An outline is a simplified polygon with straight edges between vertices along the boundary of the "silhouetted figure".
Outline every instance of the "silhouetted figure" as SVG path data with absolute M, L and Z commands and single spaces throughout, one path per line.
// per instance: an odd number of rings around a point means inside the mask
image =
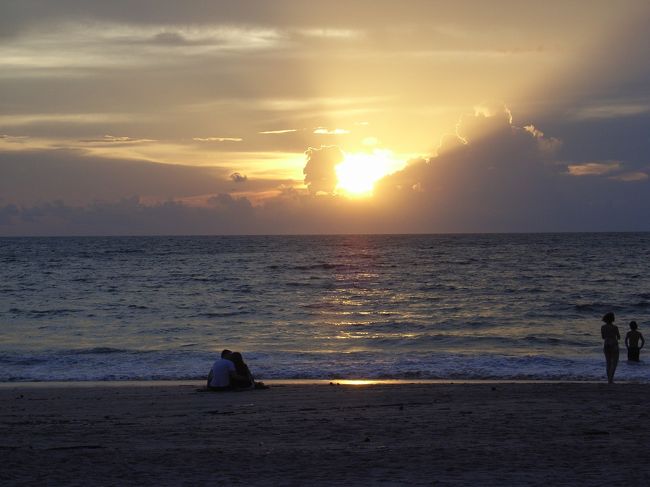
M 230 355 L 230 359 L 234 364 L 238 378 L 233 381 L 232 384 L 235 388 L 245 389 L 243 388 L 252 388 L 254 385 L 254 379 L 247 364 L 244 362 L 242 354 L 238 352 L 234 352 Z
M 608 312 L 603 316 L 602 321 L 606 323 L 601 328 L 601 335 L 604 341 L 604 348 L 603 348 L 606 359 L 606 364 L 608 383 L 613 383 L 615 371 L 619 360 L 619 349 L 618 342 L 620 338 L 618 327 L 614 325 L 615 317 L 614 313 Z
M 243 359 L 242 355 L 238 351 L 231 354 L 230 358 L 236 366 L 237 378 L 232 381 L 232 385 L 237 389 L 248 389 L 252 388 L 257 389 L 269 389 L 269 386 L 265 385 L 263 382 L 255 380 L 249 368 Z
M 629 323 L 630 331 L 626 334 L 625 343 L 628 353 L 628 361 L 639 362 L 640 349 L 643 348 L 645 341 L 642 334 L 637 330 L 638 326 L 635 320 Z M 639 341 L 641 342 L 639 346 Z
M 234 384 L 241 380 L 245 380 L 245 377 L 238 375 L 236 369 L 235 365 L 231 359 L 233 352 L 226 349 L 221 352 L 221 358 L 214 362 L 207 379 L 207 387 L 209 390 L 218 391 L 233 390 Z

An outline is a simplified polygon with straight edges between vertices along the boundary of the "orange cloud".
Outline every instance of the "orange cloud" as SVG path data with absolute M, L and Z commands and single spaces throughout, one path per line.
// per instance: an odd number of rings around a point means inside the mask
M 620 175 L 611 177 L 610 179 L 626 182 L 635 182 L 648 180 L 649 176 L 646 172 L 637 171 L 635 172 L 629 172 L 621 174 Z
M 599 176 L 613 172 L 621 168 L 621 162 L 611 161 L 613 162 L 592 162 L 580 164 L 572 164 L 567 167 L 570 175 L 577 176 Z

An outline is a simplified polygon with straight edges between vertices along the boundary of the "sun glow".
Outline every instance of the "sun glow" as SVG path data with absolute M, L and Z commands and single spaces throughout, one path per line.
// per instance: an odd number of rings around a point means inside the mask
M 404 162 L 395 159 L 391 151 L 377 149 L 370 153 L 364 153 L 346 154 L 344 159 L 340 164 L 335 167 L 337 178 L 337 191 L 352 196 L 359 197 L 371 195 L 376 182 L 383 177 L 404 167 Z

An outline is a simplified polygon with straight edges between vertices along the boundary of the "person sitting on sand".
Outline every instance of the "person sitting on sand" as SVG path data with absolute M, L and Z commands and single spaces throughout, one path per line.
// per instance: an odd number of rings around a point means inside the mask
M 242 354 L 239 352 L 233 352 L 229 357 L 234 364 L 237 374 L 240 377 L 233 381 L 232 385 L 236 388 L 244 389 L 245 388 L 252 388 L 254 385 L 254 379 L 247 364 L 244 362 Z
M 230 357 L 234 364 L 239 378 L 234 380 L 232 384 L 236 389 L 247 389 L 251 388 L 258 389 L 269 389 L 263 382 L 254 380 L 254 378 L 247 364 L 244 362 L 242 354 L 238 352 L 233 352 Z
M 618 342 L 620 338 L 618 327 L 613 324 L 615 320 L 615 316 L 613 312 L 608 312 L 603 316 L 602 321 L 606 323 L 601 328 L 601 335 L 604 341 L 604 345 L 603 349 L 606 359 L 606 366 L 608 383 L 613 383 L 615 371 L 618 363 L 619 355 L 619 349 Z
M 640 349 L 643 348 L 645 341 L 642 334 L 637 330 L 638 326 L 635 320 L 629 323 L 630 331 L 626 334 L 625 343 L 628 353 L 628 361 L 639 362 Z M 639 347 L 639 341 L 641 342 Z
M 226 349 L 221 352 L 221 358 L 215 361 L 209 373 L 207 380 L 207 388 L 210 390 L 217 391 L 232 390 L 234 385 L 238 382 L 247 380 L 247 377 L 238 375 L 235 365 L 231 359 L 233 352 Z

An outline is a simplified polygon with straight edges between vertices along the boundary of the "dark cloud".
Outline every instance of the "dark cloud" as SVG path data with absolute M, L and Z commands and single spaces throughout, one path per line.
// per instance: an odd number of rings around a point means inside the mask
M 15 205 L 11 204 L 0 208 L 0 225 L 11 225 L 13 218 L 16 218 L 20 214 L 18 207 Z
M 410 219 L 425 231 L 432 229 L 447 231 L 531 231 L 632 229 L 644 227 L 642 214 L 650 209 L 650 186 L 641 174 L 629 171 L 624 162 L 560 163 L 556 158 L 561 141 L 547 136 L 533 126 L 521 127 L 512 124 L 509 112 L 503 111 L 490 116 L 480 115 L 464 116 L 457 129 L 457 134 L 444 138 L 437 157 L 412 161 L 407 168 L 382 180 L 379 185 L 377 197 L 393 202 L 405 219 Z M 576 177 L 588 174 L 592 177 Z
M 253 206 L 247 198 L 243 197 L 234 197 L 226 193 L 222 193 L 208 199 L 208 203 L 214 208 L 226 211 L 228 213 L 238 213 L 237 217 L 244 215 L 251 217 L 253 216 Z
M 39 150 L 35 151 L 22 151 L 0 152 L 0 193 L 7 202 L 29 205 L 41 201 L 64 200 L 69 203 L 85 203 L 95 200 L 114 200 L 134 195 L 164 199 L 213 193 L 227 187 L 230 182 L 224 169 L 162 164 L 143 161 L 92 157 L 80 151 L 60 150 Z
M 211 38 L 205 38 L 189 39 L 181 33 L 172 31 L 166 31 L 157 34 L 143 42 L 145 43 L 162 46 L 173 47 L 194 46 L 211 45 L 213 46 L 223 44 L 223 42 L 217 39 Z
M 650 114 L 622 118 L 575 121 L 564 119 L 545 118 L 539 121 L 540 126 L 544 126 L 546 132 L 563 134 L 563 141 L 561 149 L 558 153 L 558 158 L 562 160 L 575 161 L 616 160 L 624 160 L 630 164 L 635 164 L 639 169 L 644 167 L 650 163 L 650 137 L 648 136 L 650 124 Z
M 0 206 L 0 235 L 195 235 L 218 234 L 312 234 L 335 233 L 369 233 L 382 228 L 380 215 L 374 212 L 372 203 L 363 202 L 350 206 L 345 199 L 334 196 L 322 196 L 316 197 L 300 194 L 294 190 L 289 189 L 281 195 L 255 207 L 246 197 L 235 197 L 226 193 L 217 194 L 208 200 L 208 205 L 204 207 L 195 207 L 176 201 L 169 201 L 156 204 L 147 204 L 137 197 L 127 198 L 114 202 L 97 202 L 82 206 L 72 206 L 59 201 L 24 207 L 12 205 Z
M 110 203 L 95 203 L 81 207 L 67 205 L 61 202 L 47 203 L 32 207 L 18 209 L 10 207 L 0 208 L 0 232 L 5 235 L 152 235 L 167 234 L 171 235 L 186 234 L 226 234 L 235 229 L 237 233 L 247 233 L 256 224 L 253 220 L 249 228 L 245 205 L 236 200 L 216 197 L 214 204 L 207 208 L 190 207 L 181 203 L 170 201 L 154 205 L 144 205 L 137 196 Z
M 272 2 L 264 0 L 252 0 L 245 2 L 238 0 L 222 0 L 207 2 L 199 0 L 188 1 L 181 4 L 171 0 L 114 0 L 110 2 L 79 0 L 23 0 L 10 2 L 3 6 L 2 27 L 6 36 L 38 21 L 50 22 L 66 19 L 95 19 L 142 24 L 168 23 L 173 24 L 257 24 L 266 25 L 270 23 L 291 27 L 316 27 L 357 26 L 359 19 L 364 19 L 368 24 L 386 29 L 386 18 L 399 25 L 415 19 L 424 24 L 430 25 L 430 18 L 434 17 L 442 23 L 457 18 L 459 11 L 463 12 L 463 17 L 474 26 L 489 25 L 506 25 L 513 22 L 521 4 L 516 0 L 500 0 L 498 9 L 480 2 L 469 0 L 460 0 L 451 4 L 421 0 L 414 0 L 405 5 L 399 5 L 391 0 L 356 0 L 352 2 L 337 0 L 329 2 L 306 2 L 299 0 L 279 0 Z M 581 6 L 558 2 L 563 8 L 564 16 L 552 16 L 544 5 L 527 4 L 528 14 L 534 17 L 553 18 L 559 26 L 568 27 L 572 18 L 585 10 Z M 603 2 L 593 1 L 594 7 Z
M 238 172 L 235 172 L 230 175 L 230 178 L 233 182 L 238 183 L 243 183 L 247 181 L 248 177 Z
M 335 168 L 344 158 L 343 152 L 336 146 L 322 146 L 319 148 L 309 148 L 305 153 L 308 159 L 303 171 L 305 178 L 304 182 L 308 186 L 310 193 L 315 194 L 319 192 L 332 193 L 336 187 L 337 179 Z

